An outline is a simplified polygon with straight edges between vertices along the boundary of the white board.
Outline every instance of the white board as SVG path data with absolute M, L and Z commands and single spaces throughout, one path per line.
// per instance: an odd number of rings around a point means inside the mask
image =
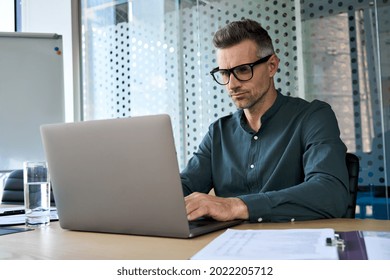
M 64 84 L 62 46 L 62 36 L 56 34 L 5 32 L 0 32 L 0 171 L 21 169 L 23 161 L 30 160 L 45 160 L 39 129 L 40 124 L 64 122 L 65 118 L 64 107 Z

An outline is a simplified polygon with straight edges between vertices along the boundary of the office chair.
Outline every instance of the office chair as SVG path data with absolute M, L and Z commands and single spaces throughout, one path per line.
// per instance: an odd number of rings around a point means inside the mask
M 23 170 L 15 170 L 10 173 L 6 179 L 4 186 L 1 204 L 12 204 L 19 205 L 19 204 L 23 205 L 24 203 L 24 198 L 23 177 Z
M 18 169 L 11 172 L 8 176 L 5 181 L 2 198 L 1 203 L 3 204 L 24 205 L 24 194 L 23 171 L 22 169 Z M 53 198 L 53 193 L 51 190 L 51 205 L 55 206 L 54 196 Z
M 348 171 L 349 177 L 349 192 L 350 196 L 349 197 L 348 208 L 346 214 L 342 217 L 345 218 L 355 218 L 356 203 L 357 197 L 358 188 L 359 166 L 359 158 L 355 155 L 351 153 L 347 153 L 346 156 L 346 163 Z

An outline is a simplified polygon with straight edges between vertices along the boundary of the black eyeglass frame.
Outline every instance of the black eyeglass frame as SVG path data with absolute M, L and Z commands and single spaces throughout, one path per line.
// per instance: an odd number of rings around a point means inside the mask
M 229 69 L 221 69 L 218 67 L 215 68 L 210 71 L 210 73 L 215 81 L 219 84 L 222 85 L 227 85 L 230 81 L 230 77 L 232 73 L 236 79 L 240 81 L 248 81 L 252 79 L 253 77 L 253 67 L 260 64 L 267 62 L 269 59 L 273 54 L 266 56 L 252 63 L 242 64 Z M 251 77 L 248 79 L 243 80 L 237 77 L 234 71 L 237 67 L 238 68 L 243 66 L 249 66 L 251 69 Z M 228 79 L 226 83 L 222 83 L 218 81 L 214 75 L 217 72 L 221 70 L 226 71 L 229 75 L 228 74 Z

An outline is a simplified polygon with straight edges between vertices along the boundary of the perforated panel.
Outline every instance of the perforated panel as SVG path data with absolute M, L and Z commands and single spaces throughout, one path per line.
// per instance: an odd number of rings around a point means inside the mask
M 119 118 L 133 116 L 167 113 L 172 117 L 176 144 L 179 148 L 183 140 L 180 125 L 180 107 L 178 59 L 177 31 L 172 18 L 168 15 L 166 19 L 168 23 L 166 33 L 162 33 L 160 29 L 165 26 L 159 23 L 155 25 L 141 21 L 123 22 L 94 29 L 90 36 L 89 48 L 94 50 L 90 54 L 89 62 L 94 64 L 87 69 L 94 71 L 89 74 L 89 86 L 84 97 L 86 105 L 84 109 L 85 119 Z M 182 159 L 182 150 L 178 148 L 178 158 Z

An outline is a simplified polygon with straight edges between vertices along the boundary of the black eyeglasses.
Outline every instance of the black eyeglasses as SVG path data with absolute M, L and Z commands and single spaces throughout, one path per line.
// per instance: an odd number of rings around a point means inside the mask
M 214 68 L 210 73 L 213 77 L 216 82 L 221 85 L 227 85 L 230 81 L 230 75 L 233 74 L 236 79 L 240 81 L 246 81 L 250 80 L 253 76 L 253 67 L 262 63 L 267 62 L 272 55 L 268 55 L 252 63 L 239 65 L 229 69 L 219 69 L 219 67 Z

